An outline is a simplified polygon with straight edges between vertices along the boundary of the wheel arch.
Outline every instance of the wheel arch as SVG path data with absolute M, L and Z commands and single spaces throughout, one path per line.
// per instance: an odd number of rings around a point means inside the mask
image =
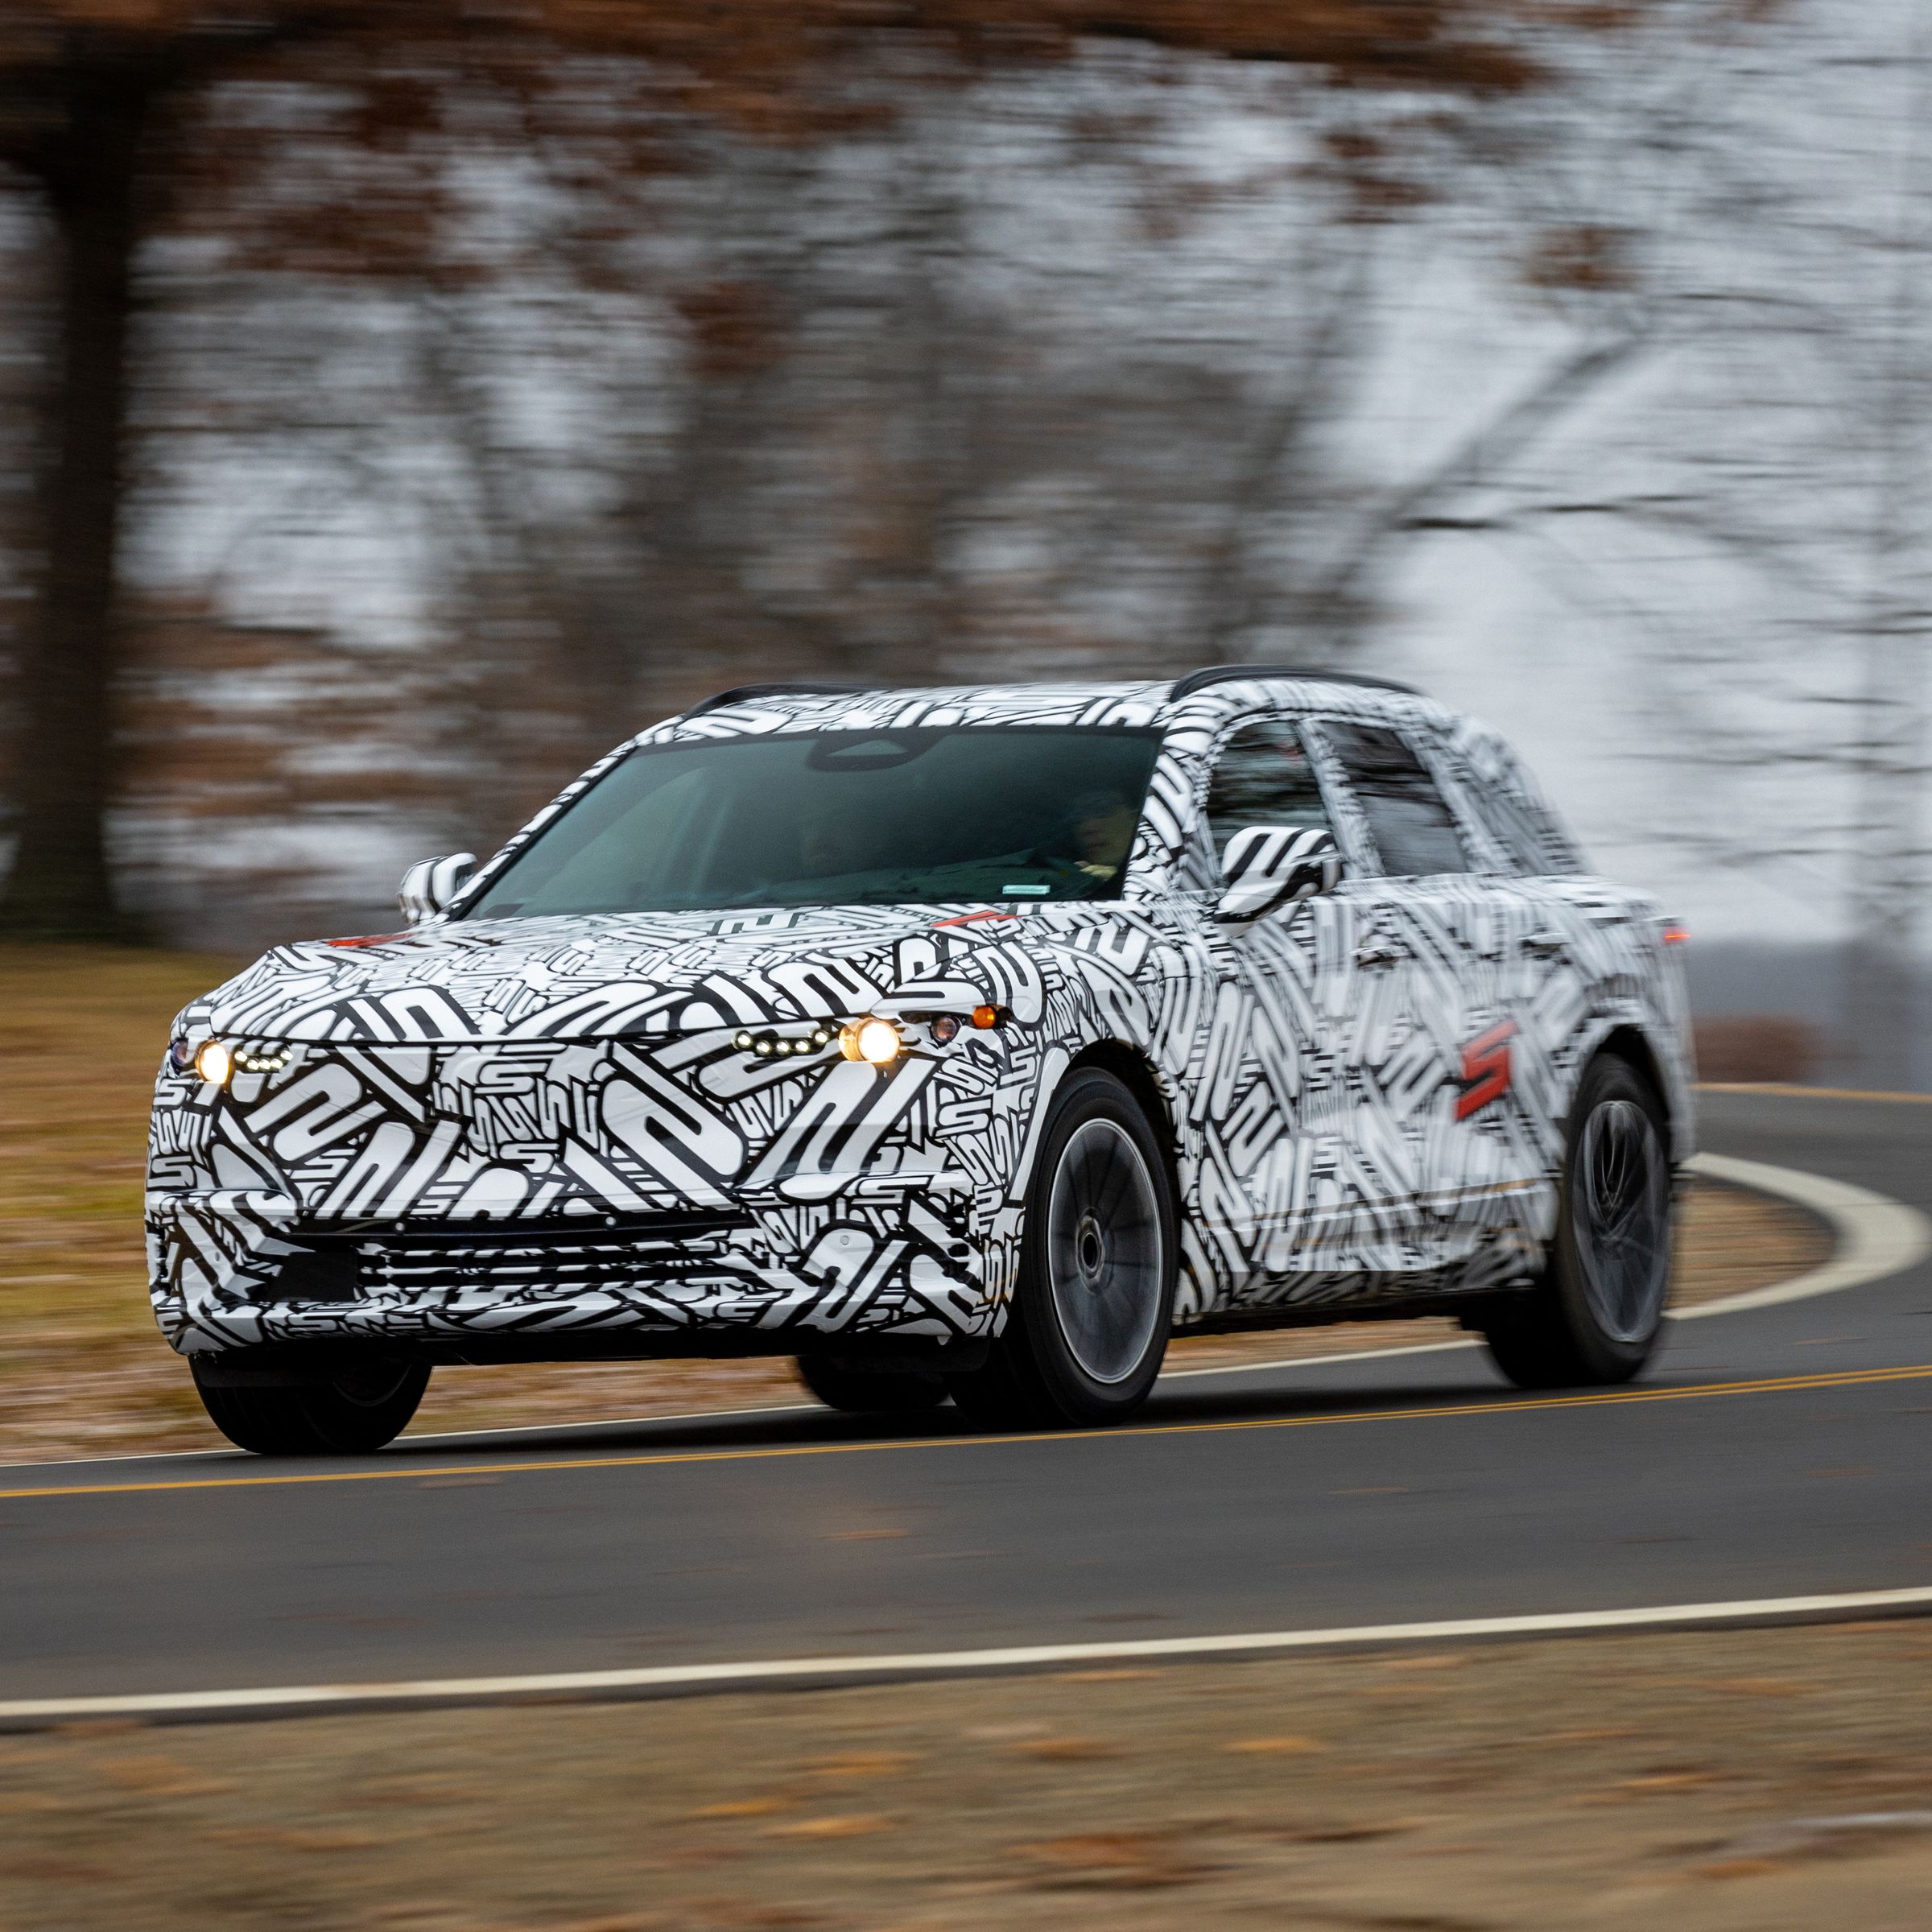
M 1172 1100 L 1151 1061 L 1142 1051 L 1121 1039 L 1110 1038 L 1093 1042 L 1074 1055 L 1065 1071 L 1068 1074 L 1092 1067 L 1108 1072 L 1121 1081 L 1140 1103 L 1166 1159 L 1179 1207 L 1182 1150 Z
M 1597 1043 L 1591 1059 L 1605 1053 L 1623 1059 L 1649 1084 L 1663 1110 L 1667 1132 L 1674 1139 L 1680 1128 L 1673 1099 L 1673 1086 L 1664 1063 L 1644 1030 L 1634 1023 L 1624 1022 L 1613 1026 Z

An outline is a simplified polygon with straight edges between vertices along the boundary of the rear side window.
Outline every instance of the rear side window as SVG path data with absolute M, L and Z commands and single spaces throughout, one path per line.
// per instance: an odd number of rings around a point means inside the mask
M 1451 811 L 1426 766 L 1408 742 L 1393 729 L 1358 724 L 1331 722 L 1323 727 L 1360 804 L 1387 877 L 1399 877 L 1469 872 L 1473 867 Z
M 1240 728 L 1226 741 L 1213 766 L 1206 813 L 1217 857 L 1222 856 L 1234 834 L 1249 827 L 1331 827 L 1330 817 L 1307 750 L 1295 727 L 1286 720 L 1257 720 Z
M 1571 875 L 1587 869 L 1586 862 L 1566 828 L 1509 749 L 1493 735 L 1465 721 L 1447 745 L 1437 747 L 1453 760 L 1463 803 L 1478 816 L 1486 832 L 1521 876 Z
M 1543 832 L 1521 800 L 1508 790 L 1463 773 L 1463 788 L 1468 806 L 1516 874 L 1532 877 L 1557 870 L 1545 848 Z

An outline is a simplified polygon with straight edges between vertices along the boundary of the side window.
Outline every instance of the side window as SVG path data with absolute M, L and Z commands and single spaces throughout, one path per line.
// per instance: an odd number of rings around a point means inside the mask
M 1285 720 L 1269 719 L 1242 725 L 1224 743 L 1213 766 L 1207 803 L 1208 828 L 1218 859 L 1235 833 L 1250 826 L 1330 828 L 1330 818 L 1311 763 L 1295 726 Z
M 1467 803 L 1515 874 L 1525 877 L 1539 876 L 1554 869 L 1542 847 L 1540 832 L 1521 800 L 1509 791 L 1466 773 L 1459 774 Z
M 1476 766 L 1477 777 L 1510 827 L 1512 847 L 1523 852 L 1532 875 L 1573 875 L 1589 869 L 1573 837 L 1530 776 L 1505 748 L 1492 746 L 1489 758 Z
M 1331 721 L 1323 725 L 1363 812 L 1387 876 L 1397 877 L 1468 872 L 1473 869 L 1451 811 L 1418 753 L 1399 734 L 1385 728 Z

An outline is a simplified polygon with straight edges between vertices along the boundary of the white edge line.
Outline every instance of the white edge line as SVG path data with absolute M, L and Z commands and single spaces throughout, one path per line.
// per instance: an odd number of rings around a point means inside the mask
M 1778 1166 L 1709 1153 L 1695 1155 L 1685 1164 L 1691 1172 L 1792 1202 L 1820 1216 L 1833 1229 L 1835 1251 L 1829 1261 L 1782 1282 L 1668 1313 L 1670 1321 L 1688 1320 L 1769 1307 L 1843 1290 L 1902 1272 L 1932 1254 L 1932 1219 L 1903 1203 L 1852 1184 Z M 535 1423 L 493 1428 L 406 1434 L 398 1440 L 411 1444 L 532 1435 L 547 1436 L 687 1421 L 733 1420 L 770 1415 L 822 1412 L 822 1405 L 813 1402 L 610 1418 L 580 1423 Z M 1472 1339 L 1203 1368 L 1163 1370 L 1159 1381 L 1315 1368 L 1368 1360 L 1384 1360 L 1479 1347 Z M 200 1451 L 161 1451 L 4 1464 L 0 1468 L 28 1470 L 160 1460 L 250 1459 L 242 1451 L 216 1450 Z
M 553 1435 L 560 1432 L 633 1427 L 645 1424 L 698 1420 L 732 1419 L 794 1413 L 828 1413 L 821 1404 L 815 1402 L 665 1414 L 594 1420 L 576 1423 L 539 1423 L 432 1432 L 407 1432 L 398 1440 L 411 1444 L 532 1434 Z M 208 1460 L 250 1462 L 258 1459 L 249 1452 L 233 1448 L 200 1451 L 165 1451 L 12 1463 L 0 1462 L 0 1471 L 94 1466 L 159 1460 L 187 1462 Z
M 1800 1170 L 1715 1154 L 1701 1154 L 1687 1163 L 1695 1173 L 1792 1202 L 1817 1215 L 1830 1225 L 1835 1238 L 1833 1257 L 1819 1266 L 1781 1282 L 1677 1312 L 1674 1319 L 1683 1320 L 1766 1307 L 1828 1294 L 1882 1279 L 1918 1265 L 1932 1253 L 1932 1221 L 1917 1210 L 1869 1190 Z
M 1442 1342 L 1362 1350 L 1265 1361 L 1162 1371 L 1159 1383 L 1183 1379 L 1315 1368 L 1371 1360 L 1381 1360 L 1462 1349 L 1479 1345 L 1474 1337 Z M 1441 1319 L 1422 1316 L 1414 1319 Z
M 824 1656 L 536 1674 L 305 1685 L 0 1702 L 0 1726 L 17 1728 L 90 1719 L 292 1713 L 332 1707 L 489 1702 L 516 1698 L 573 1698 L 749 1686 L 803 1680 L 845 1682 L 877 1678 L 1005 1672 L 1046 1666 L 1276 1653 L 1323 1649 L 1542 1636 L 1656 1628 L 1839 1619 L 1877 1612 L 1932 1612 L 1932 1587 L 1669 1605 L 1262 1633 L 862 1656 Z

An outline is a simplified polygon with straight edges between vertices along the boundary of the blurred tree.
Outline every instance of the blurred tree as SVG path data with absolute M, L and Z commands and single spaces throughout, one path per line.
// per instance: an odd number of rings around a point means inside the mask
M 1681 849 L 1693 892 L 1745 871 L 1780 897 L 1764 936 L 1803 950 L 1845 945 L 1835 1077 L 1879 1088 L 1925 1078 L 1927 719 L 1932 588 L 1932 16 L 1919 0 L 1788 0 L 1774 9 L 1658 0 L 1624 34 L 1545 47 L 1553 69 L 1538 102 L 1562 115 L 1566 139 L 1540 144 L 1538 167 L 1515 170 L 1525 278 L 1548 297 L 1584 357 L 1600 349 L 1619 375 L 1614 411 L 1600 411 L 1559 460 L 1497 461 L 1443 525 L 1511 551 L 1556 593 L 1572 629 L 1618 666 L 1630 694 L 1628 737 L 1654 765 L 1623 836 L 1637 850 Z
M 353 195 L 283 210 L 253 202 L 261 258 L 363 274 L 418 270 L 423 240 L 450 212 L 448 188 L 414 166 L 415 138 L 487 95 L 531 119 L 588 89 L 672 88 L 689 108 L 769 138 L 796 141 L 826 125 L 825 111 L 806 76 L 833 72 L 854 37 L 894 34 L 943 43 L 962 61 L 1056 59 L 1081 35 L 1106 35 L 1259 61 L 1307 63 L 1337 85 L 1498 93 L 1522 86 L 1530 72 L 1496 28 L 1505 8 L 1476 0 L 960 0 L 855 7 L 845 0 L 526 0 L 522 6 L 440 0 L 11 0 L 0 23 L 0 161 L 35 191 L 49 242 L 47 357 L 37 407 L 35 605 L 19 629 L 13 860 L 0 930 L 68 939 L 125 933 L 109 876 L 103 822 L 115 783 L 110 752 L 117 585 L 142 242 L 175 221 L 249 198 L 217 192 L 246 181 L 254 155 L 247 147 L 210 148 L 200 113 L 213 90 L 248 81 L 264 90 L 299 79 L 330 89 L 363 163 L 341 167 Z M 719 288 L 691 313 L 726 370 L 757 328 L 740 297 Z M 584 156 L 588 169 L 650 167 L 656 156 L 609 140 Z

